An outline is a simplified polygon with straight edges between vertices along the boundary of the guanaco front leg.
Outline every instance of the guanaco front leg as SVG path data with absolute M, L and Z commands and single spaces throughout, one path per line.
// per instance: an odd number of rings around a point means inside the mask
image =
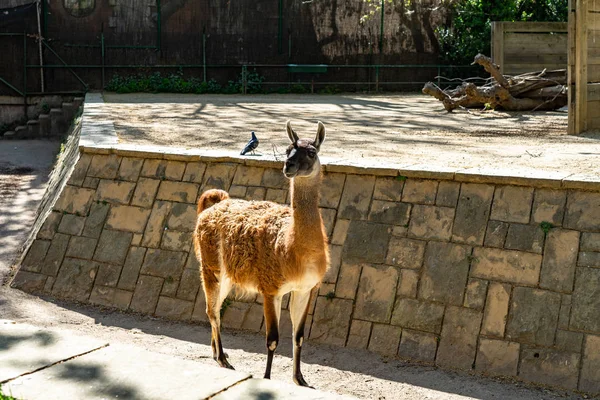
M 305 292 L 291 292 L 290 305 L 290 313 L 293 329 L 293 379 L 296 384 L 300 386 L 312 387 L 305 381 L 301 372 L 301 352 L 304 336 L 304 332 L 305 324 L 308 312 L 308 308 L 311 292 L 310 290 Z
M 266 329 L 267 363 L 264 378 L 266 379 L 270 379 L 272 363 L 275 350 L 277 347 L 279 340 L 279 333 L 278 331 L 281 312 L 281 296 L 272 296 L 264 295 L 264 302 L 263 306 L 265 319 Z

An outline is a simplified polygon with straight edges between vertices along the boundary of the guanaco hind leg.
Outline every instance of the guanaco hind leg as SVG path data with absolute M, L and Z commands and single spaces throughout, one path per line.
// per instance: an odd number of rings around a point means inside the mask
M 311 290 L 304 292 L 300 292 L 292 291 L 290 301 L 290 314 L 292 323 L 293 331 L 293 380 L 297 385 L 311 387 L 304 379 L 301 370 L 301 351 L 304 338 L 304 329 L 307 316 Z
M 212 272 L 202 269 L 203 279 L 203 284 L 206 300 L 206 312 L 211 325 L 211 345 L 213 353 L 213 357 L 222 368 L 234 369 L 232 365 L 229 363 L 223 350 L 220 332 L 220 311 L 223 301 L 231 289 L 231 285 L 229 281 L 221 282 L 216 278 Z
M 281 303 L 282 299 L 281 296 L 272 296 L 264 295 L 264 302 L 263 306 L 265 319 L 266 333 L 267 361 L 264 378 L 266 379 L 270 379 L 272 363 L 275 350 L 277 347 L 279 340 L 279 323 L 281 312 Z

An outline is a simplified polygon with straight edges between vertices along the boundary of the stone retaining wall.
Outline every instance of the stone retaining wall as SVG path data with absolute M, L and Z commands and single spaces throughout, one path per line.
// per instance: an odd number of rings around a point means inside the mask
M 469 182 L 443 179 L 443 172 L 434 180 L 421 173 L 407 178 L 390 169 L 365 169 L 326 164 L 320 206 L 330 239 L 332 266 L 311 303 L 307 330 L 310 341 L 366 349 L 386 355 L 491 375 L 514 376 L 524 380 L 594 393 L 600 392 L 600 192 L 560 188 L 561 183 L 521 179 L 493 184 L 494 178 L 478 177 Z M 208 188 L 223 188 L 236 198 L 288 202 L 288 183 L 281 173 L 281 162 L 142 151 L 116 146 L 103 148 L 85 147 L 66 185 L 26 254 L 13 285 L 28 291 L 179 320 L 206 321 L 204 299 L 200 285 L 197 262 L 191 249 L 197 197 Z M 260 331 L 263 325 L 260 298 L 231 302 L 224 311 L 224 327 Z M 289 311 L 283 310 L 282 334 L 290 336 Z

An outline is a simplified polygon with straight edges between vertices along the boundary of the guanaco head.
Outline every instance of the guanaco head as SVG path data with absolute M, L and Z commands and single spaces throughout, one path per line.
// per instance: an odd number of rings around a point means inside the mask
M 286 159 L 283 171 L 287 178 L 304 177 L 312 176 L 320 172 L 320 162 L 317 155 L 321 145 L 325 138 L 325 126 L 319 121 L 317 125 L 317 132 L 315 140 L 299 139 L 297 135 L 291 126 L 291 122 L 287 120 L 286 128 L 288 136 L 291 142 L 290 146 L 286 149 Z

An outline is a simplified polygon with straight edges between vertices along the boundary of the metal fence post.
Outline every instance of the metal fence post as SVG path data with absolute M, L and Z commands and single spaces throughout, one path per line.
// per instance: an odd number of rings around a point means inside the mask
M 27 35 L 25 30 L 23 36 L 23 92 L 24 112 L 24 116 L 27 120 L 28 117 L 27 108 Z
M 102 67 L 101 71 L 102 75 L 102 88 L 104 91 L 105 85 L 105 46 L 104 35 L 102 31 L 101 34 L 101 51 Z
M 243 94 L 246 95 L 247 93 L 247 69 L 246 65 L 243 65 L 242 68 L 242 74 L 243 90 Z

